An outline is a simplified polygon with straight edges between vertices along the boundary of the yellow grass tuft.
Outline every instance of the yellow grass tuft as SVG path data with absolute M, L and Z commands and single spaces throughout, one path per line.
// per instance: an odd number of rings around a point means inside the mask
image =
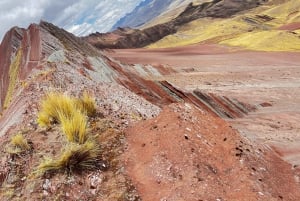
M 60 112 L 59 113 L 59 120 L 60 120 L 63 133 L 65 134 L 69 142 L 75 142 L 81 144 L 83 144 L 87 139 L 87 119 L 85 115 L 78 110 L 74 110 L 71 116 L 64 114 L 66 113 Z
M 21 153 L 27 151 L 29 151 L 31 148 L 29 144 L 28 143 L 28 142 L 21 133 L 19 133 L 15 135 L 11 138 L 10 144 L 11 146 L 8 150 L 9 153 Z
M 51 122 L 54 120 L 49 116 L 50 115 L 44 112 L 45 111 L 40 111 L 38 115 L 37 122 L 40 127 L 45 127 L 49 128 L 51 124 Z
M 38 124 L 42 127 L 48 127 L 50 124 L 55 122 L 60 123 L 59 114 L 61 113 L 68 117 L 72 115 L 75 110 L 77 110 L 76 105 L 75 99 L 66 95 L 60 93 L 54 92 L 49 92 L 42 101 L 41 105 L 41 109 L 38 115 Z
M 60 115 L 61 116 L 71 119 L 71 118 L 75 111 L 82 111 L 80 112 L 89 116 L 94 116 L 96 113 L 96 106 L 95 99 L 91 95 L 86 92 L 85 91 L 80 99 L 79 99 L 55 92 L 49 92 L 43 99 L 41 105 L 41 109 L 38 115 L 37 122 L 41 127 L 49 127 L 53 123 L 61 123 Z
M 85 113 L 89 116 L 94 116 L 96 113 L 96 105 L 95 98 L 91 96 L 88 92 L 85 91 L 80 99 L 79 98 L 77 103 L 80 110 Z
M 79 99 L 55 92 L 51 92 L 42 100 L 41 109 L 38 116 L 38 124 L 43 127 L 50 127 L 54 123 L 59 123 L 63 132 L 68 140 L 68 144 L 64 148 L 60 156 L 55 159 L 46 159 L 38 166 L 36 173 L 39 174 L 44 174 L 45 172 L 52 171 L 63 170 L 76 171 L 94 169 L 97 164 L 99 153 L 99 147 L 93 139 L 87 134 L 88 122 L 87 115 L 93 116 L 96 112 L 95 99 L 85 91 L 80 99 Z
M 59 157 L 55 159 L 45 159 L 38 167 L 36 172 L 35 173 L 39 174 L 43 174 L 47 172 L 59 171 L 60 170 L 65 170 L 69 172 L 78 172 L 84 170 L 91 170 L 96 169 L 100 150 L 98 146 L 95 142 L 91 141 L 88 141 L 83 144 L 80 145 L 75 143 L 71 143 L 67 145 L 66 146 Z

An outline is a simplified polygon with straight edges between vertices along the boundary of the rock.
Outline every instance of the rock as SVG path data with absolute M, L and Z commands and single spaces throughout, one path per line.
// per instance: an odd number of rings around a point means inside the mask
M 44 190 L 47 190 L 51 188 L 51 181 L 48 179 L 46 179 L 43 184 L 42 186 Z

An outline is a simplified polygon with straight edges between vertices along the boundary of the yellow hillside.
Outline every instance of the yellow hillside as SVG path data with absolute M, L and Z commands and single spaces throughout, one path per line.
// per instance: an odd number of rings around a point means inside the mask
M 284 3 L 278 3 L 278 0 L 272 2 L 269 4 L 252 10 L 252 11 L 227 19 L 215 19 L 207 18 L 194 21 L 182 27 L 176 34 L 168 36 L 157 42 L 149 46 L 149 48 L 158 48 L 182 46 L 199 43 L 214 43 L 232 46 L 242 47 L 247 49 L 265 51 L 300 51 L 300 30 L 288 31 L 290 30 L 278 30 L 278 28 L 289 23 L 300 22 L 300 0 L 289 0 Z
M 273 21 L 274 23 L 283 24 L 294 22 L 300 22 L 300 1 L 298 0 L 290 0 L 285 3 L 278 5 L 277 5 L 262 12 L 262 14 L 270 16 L 275 18 Z
M 259 32 L 251 33 L 247 33 L 243 34 L 236 38 L 228 40 L 222 41 L 221 44 L 233 46 L 239 46 L 244 47 L 248 49 L 254 50 L 269 51 L 299 51 L 300 49 L 300 45 L 299 32 L 297 35 L 290 32 L 282 31 L 261 31 Z

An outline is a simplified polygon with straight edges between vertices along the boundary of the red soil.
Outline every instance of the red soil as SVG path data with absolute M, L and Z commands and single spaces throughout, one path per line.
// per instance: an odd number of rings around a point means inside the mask
M 257 106 L 258 110 L 242 117 L 227 121 L 245 137 L 258 144 L 262 143 L 270 147 L 266 160 L 268 168 L 269 180 L 273 177 L 276 181 L 263 182 L 264 187 L 270 185 L 274 192 L 282 192 L 281 196 L 288 200 L 296 200 L 300 198 L 285 198 L 285 195 L 299 190 L 299 175 L 295 175 L 291 172 L 280 176 L 278 170 L 287 169 L 300 166 L 300 138 L 299 134 L 300 126 L 300 87 L 300 53 L 294 52 L 256 52 L 241 50 L 215 45 L 194 45 L 179 48 L 116 50 L 105 53 L 125 63 L 136 64 L 136 63 L 166 66 L 174 71 L 168 75 L 163 75 L 159 80 L 165 80 L 181 91 L 191 92 L 196 89 L 208 93 L 212 93 L 220 97 L 226 96 L 230 99 L 236 99 L 245 103 Z M 185 151 L 190 150 L 193 146 L 181 145 L 182 135 L 187 132 L 177 126 L 184 122 L 177 122 L 171 111 L 167 110 L 158 119 L 143 123 L 128 131 L 129 143 L 133 152 L 142 153 L 140 157 L 129 164 L 129 173 L 137 183 L 141 192 L 146 197 L 148 193 L 152 196 L 156 196 L 154 200 L 172 195 L 179 196 L 173 200 L 194 200 L 189 198 L 183 199 L 178 195 L 185 195 L 188 191 L 182 186 L 187 186 L 187 182 L 180 181 L 176 178 L 167 177 L 166 181 L 157 183 L 151 169 L 157 158 L 167 161 L 171 164 L 178 164 L 187 173 L 193 171 L 191 166 L 186 164 L 200 160 L 209 156 L 211 152 L 205 152 L 206 156 L 200 154 L 193 158 L 189 158 Z M 208 184 L 228 200 L 257 200 L 256 194 L 247 190 L 247 185 L 251 186 L 247 177 L 245 184 L 237 183 L 232 184 L 245 188 L 244 197 L 239 197 L 238 193 L 226 189 L 227 184 L 222 188 L 215 187 L 217 180 Z M 201 117 L 198 124 L 207 126 L 207 133 L 214 133 L 214 126 L 218 127 L 220 120 L 215 119 L 207 121 L 208 116 Z M 210 191 L 199 187 L 189 187 L 189 190 L 196 193 L 200 198 L 207 199 L 203 194 Z M 278 181 L 290 177 L 289 182 L 298 182 L 294 187 L 282 186 L 288 181 Z M 221 151 L 215 154 L 215 162 L 219 160 L 217 156 L 225 155 L 226 160 L 231 158 Z M 261 198 L 261 200 L 280 200 L 282 197 L 276 197 Z M 161 152 L 166 153 L 166 160 L 159 158 Z M 227 130 L 222 128 L 224 132 L 215 134 L 222 137 Z M 150 130 L 151 126 L 158 126 L 159 130 Z M 236 181 L 234 177 L 228 176 L 228 181 Z M 152 141 L 156 141 L 156 145 L 146 146 Z M 189 123 L 181 128 L 193 127 Z M 218 197 L 211 197 L 207 200 L 216 200 Z M 215 142 L 213 137 L 209 135 L 208 139 Z M 201 127 L 196 131 L 199 133 L 203 132 Z M 202 148 L 198 144 L 194 150 Z M 173 122 L 172 126 L 162 127 Z M 178 156 L 182 163 L 174 157 Z M 144 134 L 150 133 L 146 138 Z M 289 163 L 283 163 L 282 159 Z M 281 159 L 277 158 L 278 153 Z M 179 112 L 177 116 L 182 116 Z M 206 123 L 201 124 L 201 120 Z M 142 147 L 143 143 L 147 145 Z M 238 176 L 240 173 L 235 172 Z M 187 146 L 182 148 L 179 146 Z M 186 177 L 190 179 L 188 174 Z M 299 195 L 298 191 L 295 195 Z
M 176 69 L 184 67 L 202 67 L 202 71 L 207 65 L 210 69 L 213 67 L 218 70 L 224 71 L 237 65 L 250 65 L 254 66 L 271 65 L 278 65 L 298 62 L 300 53 L 284 52 L 256 52 L 241 50 L 234 48 L 209 44 L 202 45 L 195 45 L 173 48 L 151 49 L 120 49 L 108 52 L 105 53 L 125 63 L 134 64 L 136 63 L 157 65 L 161 64 L 168 65 Z
M 300 200 L 300 186 L 295 182 L 290 165 L 286 163 L 270 150 L 251 143 L 242 137 L 223 120 L 201 111 L 186 103 L 185 105 L 172 105 L 165 108 L 157 118 L 141 122 L 127 130 L 128 149 L 125 153 L 126 168 L 143 200 L 147 201 L 156 200 L 188 201 L 209 200 L 237 200 L 241 201 L 260 200 Z
M 294 23 L 287 24 L 282 26 L 277 29 L 281 30 L 285 30 L 292 31 L 300 29 L 300 22 L 292 22 Z

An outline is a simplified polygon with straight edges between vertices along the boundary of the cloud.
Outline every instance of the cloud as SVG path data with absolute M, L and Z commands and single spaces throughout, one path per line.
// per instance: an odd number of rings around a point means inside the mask
M 39 20 L 43 14 L 43 7 L 47 6 L 47 0 L 36 1 L 32 0 L 27 1 L 21 0 L 2 0 L 4 1 L 0 1 L 0 20 L 1 24 L 0 31 L 0 41 L 7 30 L 8 31 L 11 27 L 16 26 L 27 26 L 31 22 L 35 22 L 39 21 Z
M 104 32 L 109 31 L 116 21 L 117 21 L 127 13 L 133 10 L 142 0 L 67 0 L 51 0 L 53 1 L 45 0 L 1 0 L 0 3 L 0 20 L 1 24 L 0 29 L 0 41 L 5 34 L 12 26 L 26 27 L 31 23 L 37 23 L 42 19 L 64 28 L 69 31 L 77 35 L 86 35 L 93 32 Z
M 104 32 L 109 31 L 118 20 L 125 15 L 134 9 L 142 0 L 104 0 L 100 1 L 95 1 L 98 2 L 92 6 L 94 7 L 88 7 L 84 9 L 90 12 L 87 13 L 83 12 L 79 15 L 72 15 L 73 19 L 68 23 L 67 21 L 65 24 L 65 28 L 70 31 L 77 35 L 86 35 L 97 31 L 100 32 Z M 75 23 L 81 21 L 85 23 Z

